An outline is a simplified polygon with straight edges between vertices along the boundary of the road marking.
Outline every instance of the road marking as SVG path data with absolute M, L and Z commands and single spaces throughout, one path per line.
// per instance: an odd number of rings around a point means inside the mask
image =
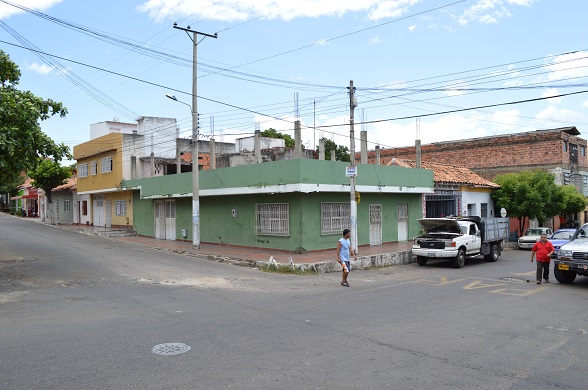
M 484 288 L 495 287 L 506 285 L 506 283 L 498 283 L 492 284 L 484 283 L 480 280 L 477 280 L 472 282 L 466 286 L 462 288 L 466 290 L 471 290 Z
M 491 293 L 495 293 L 507 295 L 520 296 L 528 296 L 535 293 L 548 289 L 548 287 L 540 287 L 530 290 L 519 289 L 511 288 L 507 288 L 490 291 Z
M 424 283 L 433 285 L 438 286 L 443 286 L 462 281 L 466 281 L 466 279 L 458 279 L 449 281 L 447 277 L 440 277 L 438 282 L 437 280 L 425 279 L 417 281 L 417 283 Z

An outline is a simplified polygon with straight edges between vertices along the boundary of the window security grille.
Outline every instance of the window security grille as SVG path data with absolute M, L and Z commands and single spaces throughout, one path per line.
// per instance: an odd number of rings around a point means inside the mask
M 64 202 L 64 212 L 70 212 L 72 211 L 71 204 L 71 200 L 65 199 Z
M 91 164 L 91 175 L 97 175 L 98 171 L 97 173 L 97 161 L 92 161 Z
M 341 235 L 344 228 L 349 228 L 350 220 L 350 204 L 346 202 L 325 202 L 321 204 L 321 235 L 335 235 L 333 234 Z
M 124 200 L 117 200 L 116 203 L 116 216 L 126 216 L 126 201 Z
M 399 204 L 398 207 L 398 221 L 408 221 L 408 205 L 406 204 Z
M 108 157 L 101 159 L 101 173 L 105 173 L 112 172 L 112 157 Z
M 256 204 L 256 235 L 281 236 L 289 236 L 289 204 L 285 203 L 263 203 L 259 204 Z
M 88 175 L 88 164 L 86 163 L 84 164 L 80 164 L 78 168 L 78 176 L 81 177 L 87 177 Z
M 482 203 L 481 206 L 480 216 L 483 218 L 487 218 L 488 216 L 488 204 L 486 203 Z

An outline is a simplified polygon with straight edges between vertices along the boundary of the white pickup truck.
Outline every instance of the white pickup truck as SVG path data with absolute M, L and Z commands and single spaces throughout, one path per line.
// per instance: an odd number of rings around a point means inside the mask
M 484 255 L 485 260 L 495 262 L 501 254 L 503 240 L 508 237 L 510 223 L 509 218 L 495 218 L 464 217 L 460 218 L 426 218 L 418 220 L 424 232 L 421 236 L 414 238 L 412 253 L 416 255 L 417 263 L 424 267 L 429 259 L 451 259 L 456 268 L 462 268 L 465 264 L 465 258 L 471 256 Z

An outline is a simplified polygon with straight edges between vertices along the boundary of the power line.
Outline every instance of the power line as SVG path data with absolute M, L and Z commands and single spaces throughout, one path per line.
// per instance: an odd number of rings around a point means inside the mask
M 363 122 L 358 124 L 365 124 L 386 122 L 393 121 L 426 117 L 468 111 L 486 108 L 496 107 L 510 105 L 520 104 L 544 100 L 573 95 L 587 93 L 588 90 L 583 90 L 564 94 L 554 95 L 548 97 L 544 97 L 538 98 L 521 100 L 509 102 L 486 105 L 452 110 L 427 114 L 416 115 L 410 116 L 390 118 Z M 347 124 L 330 125 L 318 126 L 316 128 L 324 128 L 340 126 L 344 126 Z

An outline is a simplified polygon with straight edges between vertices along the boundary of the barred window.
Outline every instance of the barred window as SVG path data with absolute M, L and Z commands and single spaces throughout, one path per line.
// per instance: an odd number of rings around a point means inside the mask
M 91 175 L 97 175 L 97 161 L 92 161 L 91 164 Z
M 64 212 L 70 212 L 72 211 L 71 204 L 71 200 L 65 199 L 64 202 Z
M 349 227 L 350 221 L 350 203 L 346 202 L 337 203 L 333 202 L 325 202 L 321 204 L 321 235 L 335 235 L 333 234 L 341 235 L 343 230 L 344 229 Z
M 285 203 L 261 203 L 256 205 L 256 235 L 282 236 L 289 236 L 289 204 Z
M 112 172 L 112 157 L 106 157 L 101 159 L 101 173 L 105 173 Z
M 86 163 L 84 164 L 80 164 L 78 168 L 78 176 L 81 177 L 87 177 L 88 175 L 88 164 Z
M 126 201 L 124 200 L 116 200 L 116 216 L 126 216 Z

